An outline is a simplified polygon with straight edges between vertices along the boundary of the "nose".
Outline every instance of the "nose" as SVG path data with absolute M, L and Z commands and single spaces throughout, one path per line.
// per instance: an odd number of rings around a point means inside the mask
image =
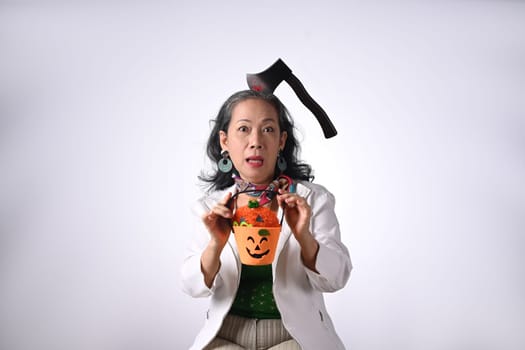
M 261 136 L 259 132 L 256 130 L 255 129 L 252 133 L 250 141 L 250 148 L 254 149 L 258 149 L 262 148 Z

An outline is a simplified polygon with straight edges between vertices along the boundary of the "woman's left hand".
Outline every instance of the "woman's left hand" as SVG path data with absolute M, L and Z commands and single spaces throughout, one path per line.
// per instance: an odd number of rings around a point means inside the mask
M 311 235 L 310 230 L 310 221 L 312 213 L 311 208 L 305 199 L 295 193 L 284 192 L 283 190 L 279 190 L 279 194 L 277 198 L 279 206 L 284 210 L 286 220 L 295 237 L 299 241 L 306 235 Z

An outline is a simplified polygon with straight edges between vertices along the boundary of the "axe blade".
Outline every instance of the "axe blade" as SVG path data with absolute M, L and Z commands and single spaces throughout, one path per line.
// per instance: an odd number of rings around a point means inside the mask
M 337 131 L 326 113 L 322 108 L 308 93 L 298 78 L 294 75 L 289 67 L 279 58 L 274 64 L 264 71 L 256 74 L 247 74 L 247 79 L 248 85 L 251 90 L 267 93 L 273 93 L 279 84 L 284 80 L 290 85 L 300 100 L 314 115 L 320 124 L 324 134 L 325 138 L 330 138 L 337 135 Z
M 247 79 L 248 85 L 251 90 L 257 91 L 265 93 L 273 93 L 277 87 L 282 81 L 287 79 L 292 73 L 291 69 L 279 58 L 274 64 L 264 71 L 259 73 L 253 74 L 247 74 Z

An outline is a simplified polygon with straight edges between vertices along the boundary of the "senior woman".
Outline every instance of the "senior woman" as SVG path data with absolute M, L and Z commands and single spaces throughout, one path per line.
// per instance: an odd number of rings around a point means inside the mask
M 297 349 L 312 350 L 345 348 L 325 307 L 323 293 L 336 291 L 344 287 L 349 278 L 352 265 L 347 247 L 342 243 L 336 214 L 334 196 L 323 186 L 312 183 L 312 167 L 298 160 L 299 145 L 294 135 L 294 124 L 285 107 L 275 95 L 246 89 L 230 96 L 221 107 L 208 140 L 207 151 L 209 158 L 219 166 L 211 173 L 200 177 L 209 187 L 207 193 L 196 202 L 195 211 L 199 219 L 197 228 L 182 267 L 183 291 L 194 297 L 210 297 L 210 306 L 205 315 L 204 325 L 190 349 L 262 349 L 285 350 Z M 284 218 L 274 260 L 271 264 L 256 266 L 242 264 L 232 230 L 232 219 L 237 209 L 255 200 Z

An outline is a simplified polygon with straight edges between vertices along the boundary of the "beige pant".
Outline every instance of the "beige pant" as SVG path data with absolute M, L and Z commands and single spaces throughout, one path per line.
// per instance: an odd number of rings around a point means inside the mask
M 232 315 L 227 315 L 217 336 L 213 341 L 204 348 L 204 350 L 301 350 L 300 346 L 290 335 L 284 327 L 280 319 L 253 319 Z

